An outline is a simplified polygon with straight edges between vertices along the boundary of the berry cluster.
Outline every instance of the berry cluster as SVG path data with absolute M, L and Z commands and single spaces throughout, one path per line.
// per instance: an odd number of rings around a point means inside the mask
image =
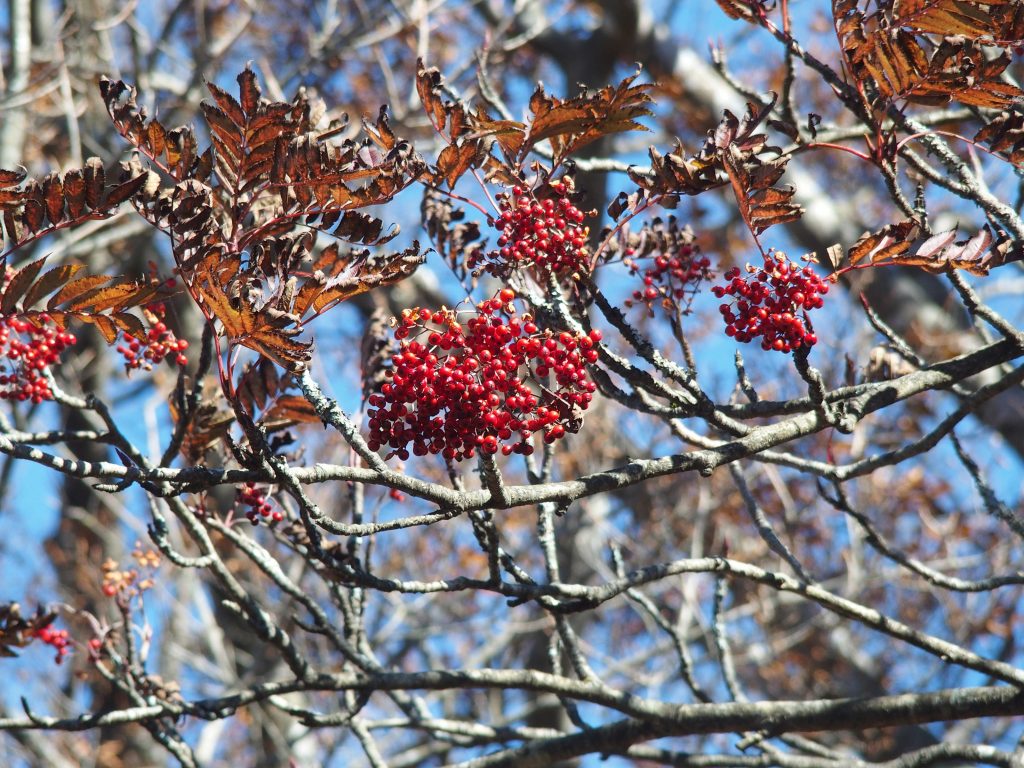
M 273 522 L 280 522 L 285 518 L 281 510 L 274 510 L 263 491 L 257 488 L 253 482 L 248 482 L 242 487 L 236 491 L 236 503 L 249 507 L 246 516 L 253 525 L 258 525 L 260 519 L 270 518 Z
M 801 267 L 789 260 L 784 254 L 775 252 L 765 256 L 762 269 L 747 265 L 748 278 L 741 278 L 739 268 L 730 269 L 724 276 L 729 282 L 723 286 L 715 286 L 712 290 L 716 297 L 732 296 L 736 301 L 720 305 L 719 309 L 726 323 L 726 334 L 735 337 L 737 341 L 748 342 L 761 335 L 761 348 L 786 353 L 800 348 L 813 346 L 817 341 L 806 312 L 824 305 L 821 296 L 828 292 L 828 283 L 819 277 L 810 266 Z
M 53 647 L 56 651 L 55 663 L 59 665 L 63 662 L 64 658 L 70 651 L 70 640 L 67 630 L 58 630 L 53 628 L 51 624 L 35 629 L 33 633 L 35 637 L 44 643 Z
M 37 404 L 53 397 L 49 384 L 43 373 L 49 366 L 59 363 L 61 353 L 76 342 L 75 336 L 54 326 L 51 318 L 44 313 L 34 317 L 32 323 L 10 315 L 0 321 L 0 359 L 7 361 L 0 364 L 0 400 L 30 401 Z
M 151 370 L 154 364 L 158 364 L 171 355 L 178 366 L 187 365 L 187 357 L 183 354 L 189 345 L 187 340 L 176 338 L 174 334 L 163 321 L 166 311 L 165 306 L 161 303 L 149 305 L 145 310 L 145 316 L 151 328 L 142 339 L 126 333 L 124 344 L 118 345 L 116 349 L 125 359 L 126 372 L 139 369 Z
M 103 573 L 102 591 L 105 596 L 127 600 L 136 597 L 155 586 L 155 572 L 160 564 L 159 554 L 154 550 L 150 549 L 142 550 L 141 543 L 137 542 L 131 554 L 138 566 L 149 572 L 148 576 L 140 577 L 140 572 L 136 568 L 120 570 L 117 562 L 109 558 L 100 566 Z
M 477 304 L 477 313 L 462 326 L 454 310 L 413 309 L 404 311 L 394 334 L 401 343 L 379 392 L 369 397 L 369 446 L 374 452 L 388 445 L 389 455 L 408 460 L 410 442 L 413 455 L 440 454 L 450 461 L 472 458 L 477 450 L 486 455 L 532 454 L 531 437 L 538 432 L 550 444 L 574 428 L 581 412 L 588 407 L 596 387 L 588 376 L 587 367 L 598 359 L 599 330 L 586 335 L 540 330 L 529 315 L 516 315 L 513 290 L 504 289 L 494 298 Z
M 635 290 L 631 299 L 626 300 L 626 306 L 631 307 L 635 304 L 645 304 L 652 313 L 655 301 L 668 309 L 678 308 L 681 302 L 688 307 L 702 282 L 713 277 L 709 258 L 701 256 L 695 245 L 682 245 L 676 255 L 658 254 L 641 264 L 639 260 L 634 258 L 635 249 L 626 249 L 624 262 L 633 275 L 643 275 L 644 290 Z
M 480 266 L 493 275 L 504 278 L 519 267 L 531 267 L 545 273 L 565 275 L 589 270 L 590 253 L 586 247 L 590 228 L 582 225 L 588 215 L 572 202 L 572 183 L 570 179 L 563 179 L 543 188 L 551 194 L 540 199 L 532 191 L 516 185 L 510 193 L 499 193 L 497 197 L 500 214 L 493 224 L 502 231 L 497 240 L 498 249 L 485 253 L 481 250 L 470 253 L 467 264 L 471 270 Z
M 128 593 L 133 589 L 139 574 L 133 570 L 119 570 L 117 562 L 108 558 L 101 566 L 103 572 L 102 593 L 108 597 L 113 597 L 121 593 Z

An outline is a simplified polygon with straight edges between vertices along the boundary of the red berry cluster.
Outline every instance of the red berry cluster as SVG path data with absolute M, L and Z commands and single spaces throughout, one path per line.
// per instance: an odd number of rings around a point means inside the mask
M 76 342 L 75 336 L 54 326 L 51 318 L 44 313 L 33 318 L 34 323 L 9 316 L 0 321 L 0 358 L 8 361 L 0 364 L 0 400 L 30 401 L 37 404 L 54 396 L 43 373 L 45 369 L 60 362 L 60 354 Z
M 642 264 L 634 257 L 634 249 L 627 249 L 624 262 L 633 275 L 643 275 L 644 289 L 633 291 L 633 297 L 625 301 L 627 308 L 643 302 L 652 312 L 655 302 L 667 307 L 678 307 L 680 302 L 689 305 L 699 288 L 700 282 L 712 278 L 710 259 L 701 255 L 695 246 L 683 245 L 675 255 L 659 254 L 649 259 L 644 259 Z
M 531 437 L 539 431 L 548 444 L 558 440 L 589 405 L 596 387 L 588 376 L 587 367 L 598 359 L 599 330 L 586 335 L 540 330 L 529 315 L 516 315 L 513 290 L 504 289 L 494 298 L 477 304 L 477 313 L 462 326 L 454 310 L 413 309 L 404 311 L 394 334 L 401 343 L 379 392 L 369 397 L 369 446 L 374 452 L 388 445 L 389 455 L 408 460 L 410 442 L 413 455 L 440 454 L 450 461 L 472 458 L 477 450 L 486 455 L 532 454 Z
M 173 332 L 163 322 L 166 310 L 162 303 L 149 305 L 145 310 L 145 316 L 151 327 L 144 338 L 140 339 L 130 334 L 125 335 L 125 343 L 117 346 L 116 350 L 125 358 L 125 367 L 128 372 L 139 369 L 151 370 L 154 364 L 158 364 L 171 355 L 178 366 L 187 365 L 187 357 L 183 354 L 189 345 L 187 340 L 176 338 Z
M 55 662 L 59 665 L 63 662 L 64 658 L 70 651 L 70 640 L 67 630 L 58 630 L 53 628 L 52 625 L 46 625 L 33 631 L 34 636 L 42 642 L 51 646 L 56 650 Z
M 765 255 L 762 269 L 747 265 L 746 269 L 751 277 L 741 278 L 739 268 L 734 268 L 725 273 L 724 278 L 730 281 L 724 286 L 715 286 L 712 290 L 716 297 L 733 296 L 736 301 L 720 305 L 719 309 L 726 323 L 726 334 L 735 337 L 737 341 L 748 342 L 761 335 L 761 348 L 786 353 L 804 346 L 809 347 L 818 342 L 806 312 L 824 305 L 821 296 L 828 292 L 828 283 L 820 278 L 810 266 L 801 267 L 779 252 Z
M 485 270 L 498 277 L 505 277 L 517 268 L 525 266 L 560 275 L 589 270 L 590 255 L 587 246 L 589 230 L 583 223 L 588 214 L 578 208 L 571 200 L 572 181 L 560 180 L 544 188 L 544 194 L 550 190 L 550 195 L 539 199 L 533 191 L 516 185 L 510 193 L 499 193 L 497 197 L 500 214 L 493 224 L 502 231 L 497 240 L 498 249 L 490 252 L 474 251 L 469 255 L 468 266 L 472 269 L 482 265 Z
M 258 525 L 260 519 L 270 518 L 273 522 L 280 522 L 285 518 L 281 510 L 275 510 L 267 499 L 264 491 L 257 489 L 254 483 L 248 481 L 242 488 L 237 490 L 236 502 L 249 508 L 245 515 L 253 525 Z

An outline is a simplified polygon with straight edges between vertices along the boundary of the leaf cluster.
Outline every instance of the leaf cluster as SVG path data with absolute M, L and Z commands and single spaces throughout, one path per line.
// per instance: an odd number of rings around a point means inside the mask
M 80 264 L 64 264 L 43 271 L 47 258 L 43 257 L 28 263 L 16 270 L 9 268 L 0 295 L 0 312 L 3 316 L 18 315 L 34 323 L 49 318 L 63 328 L 70 319 L 94 325 L 108 343 L 113 343 L 120 333 L 143 337 L 146 330 L 141 320 L 129 310 L 165 299 L 172 293 L 166 283 L 153 277 L 135 278 L 126 276 L 90 275 L 79 276 L 84 266 Z
M 686 247 L 693 247 L 696 242 L 696 235 L 690 226 L 681 224 L 675 216 L 669 216 L 665 219 L 657 217 L 645 221 L 637 228 L 621 227 L 614 231 L 606 230 L 604 237 L 608 239 L 604 258 L 611 259 L 628 255 L 637 260 L 663 254 L 677 254 Z
M 115 183 L 108 182 L 105 168 L 99 158 L 92 157 L 82 168 L 70 169 L 63 174 L 51 173 L 40 179 L 28 178 L 26 172 L 0 169 L 0 212 L 6 255 L 58 230 L 78 225 L 90 220 L 109 218 L 124 203 L 140 192 L 148 179 L 144 176 L 131 174 L 127 166 L 122 167 L 122 178 Z
M 359 210 L 387 202 L 423 173 L 423 164 L 408 143 L 395 138 L 383 109 L 363 141 L 330 142 L 345 121 L 324 121 L 324 108 L 301 91 L 291 103 L 265 100 L 254 73 L 249 67 L 238 76 L 238 98 L 212 83 L 207 85 L 213 100 L 201 104 L 211 143 L 199 154 L 191 128 L 168 130 L 137 105 L 135 90 L 124 83 L 105 81 L 101 91 L 116 128 L 163 176 L 132 201 L 151 224 L 169 234 L 176 266 L 190 294 L 231 343 L 245 346 L 289 369 L 303 366 L 309 357 L 310 343 L 298 339 L 304 323 L 334 304 L 369 289 L 407 277 L 421 261 L 417 246 L 397 254 L 370 259 L 366 250 L 341 251 L 335 243 L 319 252 L 315 244 L 319 233 L 360 246 L 380 246 L 395 236 L 398 230 Z
M 426 188 L 421 203 L 421 223 L 434 249 L 438 252 L 460 280 L 465 280 L 470 274 L 466 263 L 471 260 L 471 253 L 482 248 L 480 227 L 476 221 L 466 220 L 466 211 L 455 205 L 451 199 L 434 189 Z
M 138 105 L 136 89 L 121 81 L 102 79 L 99 90 L 114 127 L 136 152 L 122 165 L 119 181 L 110 184 L 102 161 L 92 157 L 83 168 L 27 180 L 25 172 L 0 170 L 0 209 L 7 254 L 57 230 L 112 215 L 127 203 L 170 238 L 176 269 L 190 295 L 230 345 L 243 345 L 286 368 L 299 368 L 308 360 L 311 343 L 297 339 L 305 322 L 342 300 L 408 276 L 423 261 L 417 245 L 396 254 L 371 256 L 365 248 L 383 245 L 398 232 L 361 209 L 385 203 L 423 174 L 425 165 L 408 143 L 394 136 L 383 108 L 363 140 L 329 141 L 344 125 L 344 120 L 325 120 L 325 108 L 300 91 L 291 103 L 263 99 L 255 73 L 248 67 L 238 77 L 238 98 L 210 82 L 211 99 L 200 106 L 211 144 L 201 152 L 193 127 L 168 128 Z M 43 259 L 24 266 L 3 288 L 0 311 L 34 317 L 35 305 L 50 295 L 44 310 L 60 324 L 71 317 L 97 326 L 109 343 L 121 332 L 142 336 L 144 325 L 130 310 L 162 297 L 158 282 L 129 276 L 78 275 L 81 265 L 63 265 L 41 274 Z M 336 240 L 328 249 L 318 249 L 315 241 L 321 232 Z M 336 241 L 359 247 L 341 251 Z
M 633 130 L 648 130 L 638 119 L 652 114 L 649 108 L 651 84 L 636 83 L 637 75 L 625 78 L 616 86 L 609 86 L 564 100 L 547 93 L 541 85 L 537 86 L 529 101 L 529 115 L 525 121 L 496 118 L 482 105 L 471 111 L 462 102 L 446 99 L 444 79 L 436 68 L 427 68 L 420 60 L 417 75 L 417 91 L 429 119 L 446 144 L 439 154 L 433 170 L 433 182 L 453 187 L 460 177 L 473 168 L 484 168 L 487 178 L 508 184 L 516 184 L 527 157 L 545 142 L 549 145 L 550 164 L 553 169 L 590 144 L 608 135 Z
M 966 239 L 957 239 L 958 230 L 954 229 L 923 237 L 919 224 L 911 220 L 905 220 L 862 235 L 845 255 L 835 247 L 830 253 L 836 267 L 859 267 L 891 264 L 918 267 L 934 273 L 950 270 L 964 270 L 979 276 L 987 275 L 990 269 L 1009 260 L 1010 241 L 1005 232 L 993 233 L 988 225 L 983 226 L 977 233 Z
M 803 210 L 791 200 L 796 191 L 792 188 L 776 186 L 784 172 L 789 158 L 782 155 L 779 148 L 769 145 L 766 134 L 757 130 L 767 119 L 775 105 L 776 97 L 774 93 L 768 102 L 760 105 L 749 103 L 741 119 L 727 109 L 718 126 L 711 132 L 698 153 L 687 158 L 678 143 L 675 151 L 664 156 L 652 147 L 650 151 L 651 173 L 628 172 L 639 191 L 631 194 L 620 193 L 607 210 L 616 219 L 626 211 L 633 212 L 655 200 L 663 206 L 673 207 L 681 195 L 696 195 L 728 183 L 732 187 L 741 215 L 756 236 L 773 225 L 798 220 Z
M 995 56 L 987 55 L 986 50 L 1020 39 L 1024 26 L 1024 14 L 1019 3 L 1006 0 L 994 2 L 971 0 L 907 0 L 899 2 L 879 2 L 873 12 L 862 11 L 858 0 L 833 0 L 833 11 L 837 33 L 848 72 L 864 87 L 862 94 L 868 107 L 883 111 L 890 105 L 906 102 L 940 106 L 953 100 L 978 107 L 1003 109 L 1023 94 L 1018 87 L 1001 78 L 1010 61 L 1010 53 L 1005 49 Z

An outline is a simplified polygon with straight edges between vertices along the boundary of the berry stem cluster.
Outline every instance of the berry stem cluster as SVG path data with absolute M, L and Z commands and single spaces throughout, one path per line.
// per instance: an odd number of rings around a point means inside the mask
M 246 516 L 253 525 L 258 525 L 260 520 L 268 518 L 274 522 L 280 522 L 285 518 L 281 510 L 275 510 L 263 490 L 257 488 L 254 482 L 247 482 L 244 486 L 238 489 L 236 495 L 236 503 L 248 507 Z
M 734 301 L 721 304 L 719 309 L 726 324 L 725 333 L 741 342 L 749 342 L 760 336 L 762 349 L 786 353 L 800 348 L 813 346 L 817 341 L 806 312 L 823 306 L 822 296 L 828 292 L 828 283 L 817 275 L 809 265 L 800 267 L 778 251 L 765 255 L 762 268 L 746 265 L 748 277 L 743 278 L 738 267 L 725 272 L 726 285 L 712 288 L 715 297 L 732 296 Z
M 189 345 L 187 340 L 176 338 L 174 332 L 168 328 L 164 321 L 166 310 L 164 303 L 156 303 L 145 307 L 145 316 L 150 327 L 147 333 L 141 339 L 129 334 L 125 336 L 124 343 L 117 346 L 116 350 L 124 358 L 126 372 L 143 369 L 148 371 L 170 356 L 178 366 L 185 366 L 188 361 L 184 353 Z
M 494 276 L 506 277 L 520 267 L 532 268 L 543 274 L 568 275 L 588 270 L 590 257 L 587 246 L 589 228 L 583 224 L 588 215 L 572 202 L 572 182 L 567 178 L 545 186 L 538 193 L 520 186 L 513 187 L 510 193 L 498 193 L 497 199 L 500 212 L 493 224 L 502 232 L 497 240 L 497 249 L 489 252 L 475 251 L 468 256 L 469 269 L 481 267 Z
M 62 629 L 60 630 L 53 628 L 52 623 L 34 630 L 33 635 L 42 642 L 53 647 L 56 651 L 55 663 L 59 665 L 70 652 L 70 639 L 67 630 Z
M 50 317 L 44 313 L 34 317 L 32 322 L 9 315 L 0 321 L 0 400 L 30 401 L 37 404 L 54 397 L 44 372 L 48 367 L 59 363 L 61 354 L 76 342 L 75 336 L 56 327 Z
M 155 551 L 149 550 L 144 552 L 137 548 L 133 552 L 133 557 L 139 565 L 149 571 L 149 575 L 143 576 L 137 568 L 121 570 L 117 562 L 109 558 L 102 564 L 101 569 L 103 573 L 102 592 L 107 597 L 116 598 L 120 601 L 127 601 L 139 596 L 144 592 L 154 586 L 155 582 L 153 575 L 159 564 L 159 558 Z
M 477 304 L 477 312 L 463 325 L 456 310 L 407 309 L 398 321 L 395 336 L 400 343 L 380 390 L 369 398 L 370 449 L 390 448 L 388 455 L 408 460 L 410 443 L 414 455 L 440 454 L 450 461 L 471 458 L 478 451 L 486 455 L 532 454 L 534 448 L 530 438 L 539 432 L 549 444 L 563 437 L 589 405 L 596 387 L 588 376 L 587 367 L 597 361 L 600 333 L 576 334 L 539 329 L 530 316 L 516 314 L 513 290 L 504 289 L 495 297 Z
M 683 303 L 686 310 L 703 282 L 712 278 L 710 259 L 701 255 L 695 246 L 687 244 L 680 247 L 676 254 L 660 253 L 648 259 L 635 258 L 635 249 L 626 249 L 624 263 L 634 276 L 641 276 L 645 288 L 634 290 L 632 298 L 625 301 L 627 308 L 639 304 L 645 304 L 652 313 L 656 302 L 668 310 L 678 310 Z

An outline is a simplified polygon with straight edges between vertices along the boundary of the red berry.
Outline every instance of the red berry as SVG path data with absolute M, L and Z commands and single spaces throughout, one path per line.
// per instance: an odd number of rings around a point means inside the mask
M 152 325 L 142 340 L 126 334 L 127 347 L 120 345 L 116 349 L 124 357 L 126 372 L 143 368 L 150 371 L 153 365 L 161 363 L 170 356 L 178 366 L 187 365 L 187 357 L 182 353 L 189 347 L 188 340 L 178 339 L 162 320 L 166 310 L 163 303 L 156 303 L 146 306 L 146 316 Z
M 0 376 L 0 400 L 30 401 L 37 404 L 54 397 L 43 374 L 48 367 L 59 363 L 61 353 L 75 341 L 74 335 L 54 329 L 52 317 L 45 313 L 34 316 L 33 323 L 12 316 L 0 317 L 0 360 L 6 359 L 10 363 L 1 369 L 8 371 Z M 14 272 L 8 272 L 8 279 L 13 276 Z
M 519 453 L 527 456 L 534 450 L 528 441 L 532 434 L 558 422 L 574 408 L 585 409 L 596 387 L 586 376 L 586 366 L 596 358 L 596 350 L 582 358 L 579 350 L 593 345 L 594 339 L 564 332 L 556 335 L 541 331 L 532 320 L 517 317 L 508 295 L 500 291 L 497 298 L 479 303 L 476 316 L 467 319 L 464 329 L 451 309 L 434 313 L 412 310 L 407 316 L 425 319 L 409 328 L 412 340 L 403 342 L 391 360 L 390 380 L 367 400 L 370 449 L 390 448 L 389 456 L 408 457 L 410 443 L 414 455 L 442 454 L 448 462 L 472 458 L 477 450 L 486 455 Z M 536 381 L 554 374 L 539 390 Z M 564 427 L 550 435 L 551 440 L 564 435 Z M 430 352 L 418 339 L 427 339 Z
M 741 298 L 731 303 L 724 303 L 718 308 L 726 324 L 726 334 L 746 343 L 757 337 L 762 337 L 761 347 L 786 353 L 796 349 L 813 346 L 818 340 L 811 330 L 807 311 L 824 305 L 820 295 L 827 293 L 828 284 L 816 275 L 810 267 L 799 268 L 779 252 L 766 255 L 761 270 L 747 265 L 748 279 L 739 279 L 739 270 L 735 268 L 726 273 L 727 285 L 713 287 L 713 294 L 720 298 L 728 295 Z
M 253 525 L 258 525 L 260 518 L 269 518 L 275 522 L 283 521 L 283 513 L 279 510 L 275 510 L 265 495 L 263 491 L 256 488 L 254 483 L 248 482 L 243 487 L 236 490 L 236 502 L 248 508 L 245 515 Z
M 67 630 L 54 630 L 51 625 L 47 625 L 34 630 L 32 633 L 35 637 L 44 643 L 53 647 L 56 651 L 55 663 L 59 665 L 63 662 L 64 658 L 70 651 L 70 640 Z
M 589 269 L 590 256 L 585 246 L 589 230 L 581 225 L 586 216 L 572 205 L 568 197 L 573 189 L 562 180 L 533 191 L 516 185 L 509 194 L 499 194 L 498 199 L 500 211 L 493 224 L 502 231 L 496 242 L 497 249 L 486 253 L 480 249 L 470 254 L 467 262 L 470 269 L 481 268 L 498 277 L 506 277 L 520 267 L 528 267 L 543 273 L 566 275 Z M 564 217 L 551 215 L 556 209 L 564 212 Z M 514 293 L 509 298 L 501 297 L 504 303 L 513 300 Z M 537 197 L 554 193 L 557 197 Z

